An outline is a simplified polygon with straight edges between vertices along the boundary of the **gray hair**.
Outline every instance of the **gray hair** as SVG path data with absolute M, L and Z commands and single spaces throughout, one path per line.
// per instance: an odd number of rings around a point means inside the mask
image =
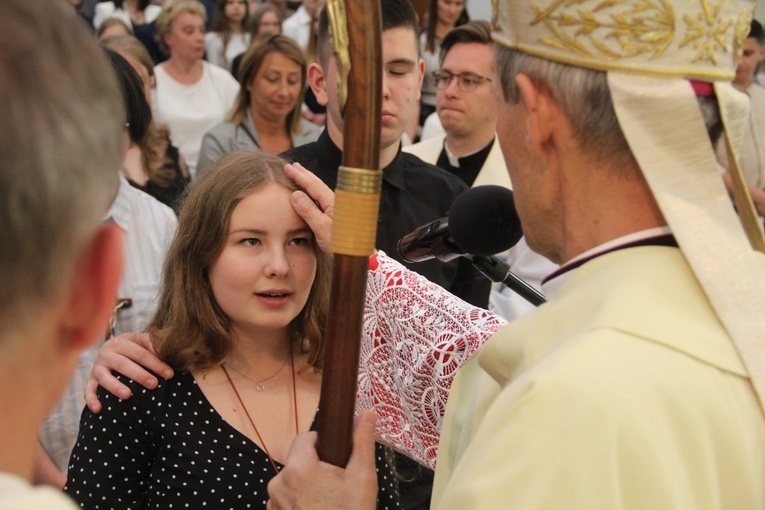
M 497 69 L 504 99 L 516 103 L 520 100 L 520 94 L 515 82 L 515 77 L 519 74 L 525 74 L 536 86 L 545 89 L 561 107 L 568 118 L 576 137 L 581 142 L 581 149 L 592 155 L 599 161 L 622 163 L 631 160 L 634 164 L 634 159 L 621 129 L 613 107 L 605 72 L 576 67 L 529 55 L 497 44 Z
M 63 2 L 42 2 L 23 0 L 3 0 L 0 4 L 0 98 L 0 163 L 0 275 L 0 331 L 20 331 L 29 325 L 41 308 L 59 298 L 72 273 L 75 261 L 98 227 L 116 193 L 125 116 L 116 79 L 104 55 L 73 9 Z
M 564 111 L 583 150 L 592 155 L 599 161 L 610 162 L 615 167 L 632 168 L 638 166 L 625 138 L 614 109 L 605 71 L 577 67 L 529 55 L 497 44 L 497 71 L 504 100 L 517 103 L 521 97 L 514 78 L 520 73 L 527 75 L 535 85 L 546 90 Z M 696 97 L 710 138 L 714 144 L 722 131 L 722 124 L 718 105 L 715 97 Z

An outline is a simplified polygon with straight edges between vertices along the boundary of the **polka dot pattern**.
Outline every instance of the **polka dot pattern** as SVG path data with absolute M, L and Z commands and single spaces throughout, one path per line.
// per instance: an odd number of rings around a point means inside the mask
M 205 509 L 263 509 L 268 498 L 266 486 L 275 473 L 267 455 L 255 443 L 228 424 L 209 403 L 191 374 L 178 372 L 172 380 L 159 379 L 160 385 L 154 390 L 147 390 L 131 380 L 118 376 L 132 390 L 133 398 L 123 401 L 99 388 L 99 397 L 104 406 L 100 414 L 94 416 L 86 407 L 82 414 L 78 439 L 69 462 L 68 478 L 65 490 L 84 509 Z M 392 509 L 399 507 L 397 480 L 384 460 L 384 448 L 377 444 L 378 509 Z

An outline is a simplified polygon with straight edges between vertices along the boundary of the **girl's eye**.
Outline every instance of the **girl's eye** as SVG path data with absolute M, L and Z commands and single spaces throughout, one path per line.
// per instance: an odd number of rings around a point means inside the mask
M 245 246 L 255 246 L 259 244 L 260 244 L 260 240 L 256 238 L 246 238 L 241 241 Z
M 290 241 L 290 244 L 298 246 L 308 246 L 310 245 L 312 241 L 310 238 L 305 237 L 301 237 L 299 238 L 295 238 Z

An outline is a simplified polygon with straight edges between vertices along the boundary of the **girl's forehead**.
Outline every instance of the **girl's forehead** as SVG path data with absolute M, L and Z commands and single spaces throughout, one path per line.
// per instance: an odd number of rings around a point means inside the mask
M 266 182 L 251 191 L 243 198 L 239 202 L 236 206 L 233 213 L 234 215 L 239 211 L 261 212 L 261 217 L 273 217 L 277 215 L 283 215 L 285 212 L 290 213 L 295 211 L 292 207 L 290 198 L 294 190 L 282 184 L 275 182 Z

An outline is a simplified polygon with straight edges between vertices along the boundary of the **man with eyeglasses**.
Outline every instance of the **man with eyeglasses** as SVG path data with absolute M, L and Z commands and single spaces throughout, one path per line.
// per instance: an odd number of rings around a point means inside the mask
M 474 20 L 453 29 L 444 38 L 441 48 L 441 68 L 434 72 L 437 88 L 437 114 L 445 132 L 404 148 L 404 150 L 459 177 L 469 186 L 492 184 L 512 188 L 506 164 L 496 136 L 497 110 L 494 94 L 495 54 L 490 25 L 484 20 Z M 513 272 L 539 290 L 543 278 L 554 271 L 557 266 L 531 250 L 523 238 L 506 256 Z M 533 309 L 532 305 L 505 286 L 499 285 L 490 295 L 490 308 L 508 320 L 512 320 Z
M 455 28 L 444 38 L 441 48 L 441 68 L 433 73 L 437 86 L 437 113 L 445 133 L 404 148 L 405 151 L 416 155 L 425 161 L 436 165 L 458 176 L 469 186 L 485 184 L 493 184 L 511 187 L 503 156 L 496 140 L 496 103 L 493 93 L 494 61 L 494 48 L 489 24 L 482 20 L 476 20 Z

